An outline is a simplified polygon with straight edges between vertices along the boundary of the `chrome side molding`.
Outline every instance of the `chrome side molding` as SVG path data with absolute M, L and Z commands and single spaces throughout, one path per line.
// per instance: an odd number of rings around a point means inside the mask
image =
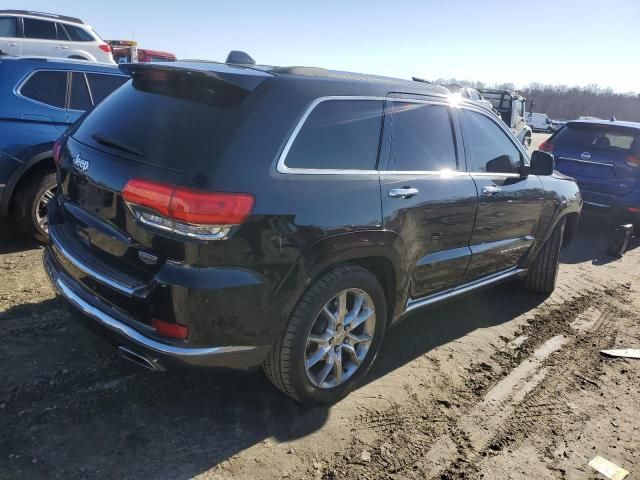
M 455 288 L 420 299 L 412 300 L 411 298 L 407 303 L 403 315 L 415 310 L 419 309 L 462 294 L 503 281 L 512 277 L 520 275 L 526 272 L 526 269 L 514 267 L 513 268 L 461 285 Z

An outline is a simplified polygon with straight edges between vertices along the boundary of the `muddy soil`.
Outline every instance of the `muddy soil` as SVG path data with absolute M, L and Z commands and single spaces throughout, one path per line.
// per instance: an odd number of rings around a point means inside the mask
M 25 239 L 9 221 L 0 225 L 0 478 L 150 478 L 169 479 L 196 478 L 441 479 L 602 479 L 586 463 L 599 454 L 632 472 L 632 478 L 640 474 L 640 360 L 608 359 L 598 353 L 603 348 L 640 347 L 640 248 L 637 243 L 621 260 L 606 256 L 606 220 L 589 217 L 581 225 L 578 239 L 563 255 L 558 289 L 549 297 L 530 295 L 517 280 L 415 314 L 389 333 L 382 352 L 366 382 L 345 400 L 330 408 L 303 408 L 277 392 L 260 373 L 244 376 L 220 376 L 184 371 L 162 374 L 143 371 L 116 356 L 111 346 L 80 324 L 53 295 L 41 267 L 41 247 Z

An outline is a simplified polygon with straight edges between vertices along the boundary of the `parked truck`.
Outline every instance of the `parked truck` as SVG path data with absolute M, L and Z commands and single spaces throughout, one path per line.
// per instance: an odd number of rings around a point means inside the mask
M 532 128 L 526 124 L 526 98 L 516 92 L 507 90 L 491 89 L 480 89 L 479 91 L 486 100 L 490 101 L 497 112 L 507 126 L 511 129 L 514 134 L 522 143 L 527 150 L 531 144 Z

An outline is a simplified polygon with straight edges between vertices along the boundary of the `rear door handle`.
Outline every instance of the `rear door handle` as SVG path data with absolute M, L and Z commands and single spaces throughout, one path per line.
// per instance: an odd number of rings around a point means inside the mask
M 420 192 L 418 189 L 409 187 L 404 187 L 402 188 L 392 189 L 388 192 L 389 197 L 396 198 L 408 198 L 416 195 Z
M 501 188 L 495 185 L 491 185 L 487 186 L 483 186 L 481 190 L 484 195 L 489 195 L 487 196 L 495 195 L 501 192 Z
M 17 43 L 16 42 L 10 42 L 5 45 L 7 46 L 13 47 L 17 46 Z
M 69 47 L 64 45 L 60 45 L 56 48 L 61 49 L 68 49 Z

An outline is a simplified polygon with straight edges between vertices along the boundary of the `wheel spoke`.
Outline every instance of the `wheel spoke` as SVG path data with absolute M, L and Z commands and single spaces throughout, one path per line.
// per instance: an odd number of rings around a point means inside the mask
M 354 345 L 357 344 L 369 341 L 372 339 L 371 335 L 370 335 L 365 332 L 360 334 L 349 333 L 349 337 L 351 341 Z
M 368 308 L 365 307 L 359 315 L 357 315 L 353 322 L 350 326 L 352 331 L 358 327 L 368 320 L 372 316 L 374 312 L 372 309 Z
M 345 318 L 345 326 L 349 325 L 353 329 L 352 323 L 357 317 L 361 310 L 366 296 L 362 293 L 354 295 L 354 305 L 348 313 Z
M 330 350 L 330 352 L 327 358 L 324 366 L 317 376 L 316 379 L 318 385 L 322 385 L 326 380 L 330 372 L 333 370 L 335 362 L 335 356 L 334 352 Z
M 337 319 L 335 315 L 329 310 L 328 305 L 325 305 L 322 310 L 322 312 L 327 318 L 329 322 L 329 325 L 327 330 L 335 331 L 335 330 L 337 326 Z
M 342 363 L 342 350 L 339 346 L 337 351 L 334 356 L 334 364 L 333 371 L 336 384 L 340 384 L 341 382 L 343 370 Z
M 353 345 L 345 345 L 344 344 L 343 349 L 356 365 L 359 366 L 361 362 Z
M 332 337 L 334 332 L 327 328 L 324 332 L 320 333 L 310 333 L 308 339 L 308 343 L 313 343 L 322 345 L 328 343 Z
M 347 293 L 348 292 L 344 291 L 338 295 L 337 300 L 338 305 L 336 319 L 337 325 L 344 325 L 345 317 L 347 313 Z
M 325 345 L 319 347 L 306 361 L 306 367 L 307 369 L 311 368 L 321 360 L 325 357 L 330 350 L 330 345 Z

